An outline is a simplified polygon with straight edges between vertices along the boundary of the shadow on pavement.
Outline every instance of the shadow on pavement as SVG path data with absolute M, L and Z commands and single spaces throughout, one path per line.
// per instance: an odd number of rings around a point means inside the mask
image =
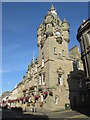
M 41 115 L 27 114 L 23 114 L 22 111 L 17 111 L 13 109 L 11 110 L 6 109 L 2 109 L 2 119 L 0 120 L 5 120 L 3 119 L 7 120 L 11 120 L 9 119 L 14 120 L 15 119 L 16 120 L 20 119 L 18 120 L 22 119 L 23 120 L 29 120 L 27 119 L 31 120 L 29 119 L 33 120 L 32 119 L 38 120 L 42 119 L 42 120 L 46 119 L 44 120 L 48 120 L 48 116 L 46 115 Z

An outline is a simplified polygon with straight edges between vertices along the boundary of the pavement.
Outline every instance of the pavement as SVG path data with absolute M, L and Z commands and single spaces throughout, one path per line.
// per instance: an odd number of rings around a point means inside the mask
M 90 117 L 84 114 L 82 114 L 79 112 L 70 110 L 58 111 L 54 112 L 56 111 L 52 112 L 40 112 L 42 113 L 35 112 L 31 113 L 33 112 L 22 112 L 24 113 L 21 112 L 13 111 L 5 109 L 3 109 L 2 112 L 2 118 L 15 118 L 15 119 L 19 118 L 23 119 L 22 118 L 26 119 L 24 118 L 35 118 L 37 120 L 39 118 L 43 118 L 44 119 L 45 117 L 45 120 L 48 120 L 52 118 L 60 118 L 58 119 L 62 118 L 64 120 L 70 120 L 76 118 L 76 119 L 80 118 L 80 120 L 81 120 L 85 119 L 90 120 Z M 1 110 L 0 112 L 1 114 Z
M 48 116 L 48 120 L 50 118 L 62 118 L 66 120 L 72 119 L 75 118 L 83 118 L 81 119 L 86 118 L 88 120 L 90 120 L 90 117 L 89 117 L 86 115 L 79 113 L 81 112 L 73 111 L 70 109 L 71 110 L 66 110 L 53 112 L 40 112 L 42 113 L 38 112 L 40 113 L 36 112 L 34 113 L 30 112 L 26 112 L 22 113 L 25 115 L 29 114 L 38 115 L 44 116 L 44 115 Z

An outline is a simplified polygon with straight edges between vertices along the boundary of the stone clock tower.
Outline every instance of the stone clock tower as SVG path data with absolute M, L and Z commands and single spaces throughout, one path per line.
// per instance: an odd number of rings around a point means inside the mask
M 69 57 L 68 52 L 69 34 L 69 23 L 64 19 L 62 23 L 59 17 L 56 10 L 53 5 L 52 5 L 50 9 L 45 17 L 44 21 L 43 22 L 38 29 L 37 33 L 38 41 L 37 46 L 38 44 L 39 50 L 39 55 L 38 59 L 39 63 L 39 83 L 41 83 L 41 86 L 38 87 L 44 86 L 43 87 L 43 89 L 50 90 L 48 91 L 52 90 L 54 94 L 54 96 L 53 100 L 50 100 L 48 96 L 47 100 L 48 98 L 47 106 L 54 108 L 55 108 L 55 100 L 54 100 L 56 96 L 61 97 L 62 93 L 63 94 L 62 100 L 61 98 L 59 101 L 59 102 L 61 105 L 59 107 L 64 107 L 65 103 L 65 99 L 68 104 L 68 94 L 70 94 L 66 90 L 64 86 L 66 86 L 68 89 L 67 80 L 67 75 L 71 68 L 69 63 L 66 64 L 65 58 L 67 58 Z M 59 94 L 58 89 L 62 89 L 62 92 L 60 92 Z M 44 85 L 43 82 L 43 73 L 44 75 Z M 57 108 L 58 106 L 56 104 L 56 106 Z M 61 84 L 58 86 L 56 85 Z M 42 79 L 42 84 L 41 82 Z M 62 81 L 59 81 L 60 80 Z
M 39 47 L 39 58 L 41 55 L 41 53 L 45 47 L 46 43 L 47 44 L 46 42 L 48 42 L 48 44 L 47 48 L 50 47 L 48 48 L 53 47 L 50 49 L 53 49 L 61 54 L 66 55 L 64 56 L 68 56 L 68 50 L 69 34 L 69 24 L 65 19 L 65 17 L 62 23 L 60 19 L 61 18 L 59 18 L 56 10 L 53 5 L 52 5 L 50 10 L 48 10 L 48 14 L 46 15 L 44 20 L 42 24 L 41 22 L 40 28 L 39 26 L 37 34 L 38 39 L 38 43 L 37 43 Z M 53 50 L 51 51 L 48 50 L 48 53 L 49 51 L 51 55 L 52 54 Z M 47 57 L 50 58 L 50 56 Z

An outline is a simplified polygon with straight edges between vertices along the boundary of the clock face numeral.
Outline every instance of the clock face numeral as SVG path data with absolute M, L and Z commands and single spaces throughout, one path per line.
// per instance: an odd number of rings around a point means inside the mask
M 56 33 L 59 38 L 61 35 L 61 34 L 58 30 Z

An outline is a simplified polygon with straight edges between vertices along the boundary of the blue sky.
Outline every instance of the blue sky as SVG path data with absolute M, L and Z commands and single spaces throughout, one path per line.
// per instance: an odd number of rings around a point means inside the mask
M 34 52 L 34 57 L 37 57 L 39 53 L 39 50 L 37 46 L 37 29 L 47 13 L 48 9 L 50 9 L 52 3 L 28 3 L 22 2 L 20 3 L 3 3 L 2 10 L 2 92 L 9 90 L 11 91 L 22 79 L 24 74 L 26 74 L 27 68 L 30 63 Z M 88 17 L 88 3 L 53 3 L 54 6 L 58 12 L 58 15 L 60 18 L 62 22 L 65 17 L 68 22 L 69 22 L 70 26 L 70 38 L 69 49 L 76 45 L 76 44 L 80 45 L 79 44 L 76 38 L 77 30 L 80 25 L 81 24 L 82 24 L 83 19 L 87 19 Z

